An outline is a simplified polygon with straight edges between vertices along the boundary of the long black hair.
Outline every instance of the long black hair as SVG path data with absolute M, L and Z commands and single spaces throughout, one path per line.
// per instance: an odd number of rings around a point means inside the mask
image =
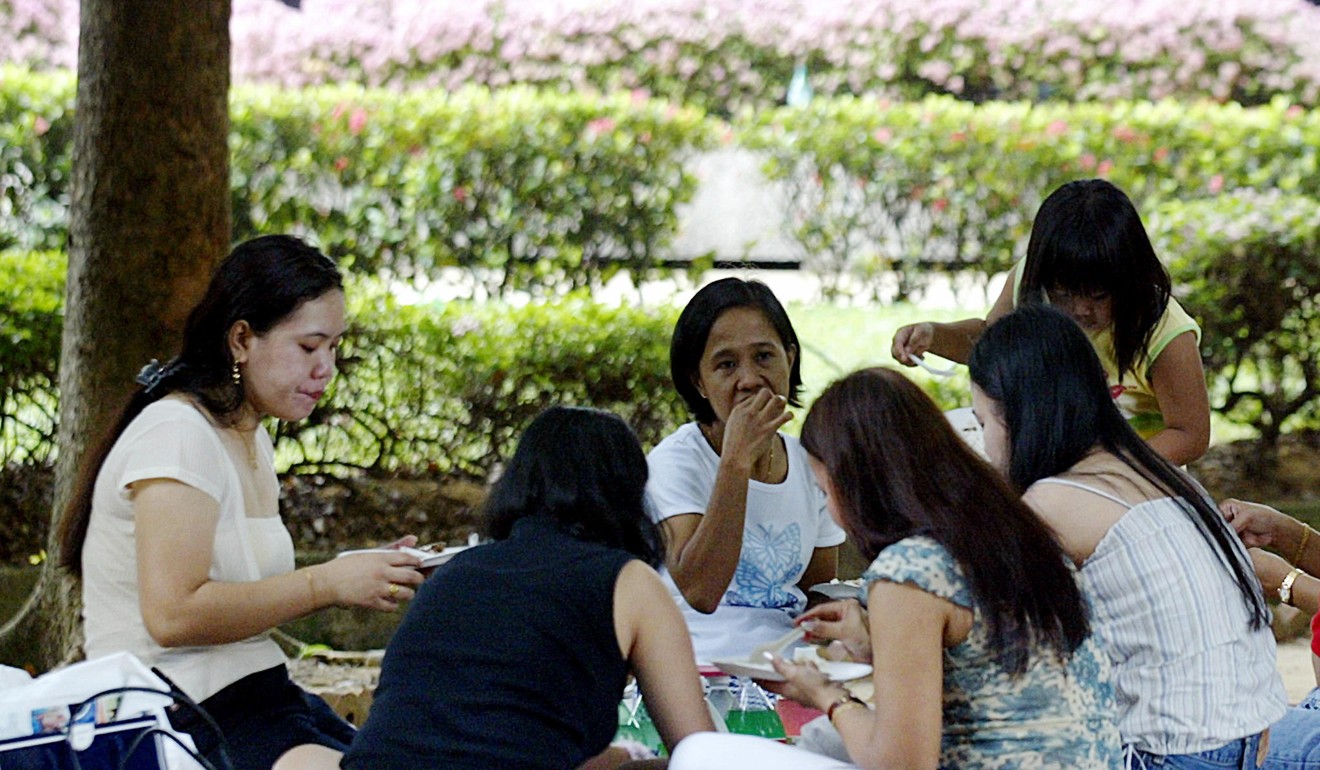
M 798 396 L 802 383 L 800 369 L 801 355 L 797 335 L 785 310 L 768 286 L 758 281 L 729 277 L 712 282 L 697 292 L 684 308 L 676 324 L 671 341 L 670 355 L 671 377 L 675 387 L 697 422 L 707 424 L 714 422 L 716 417 L 709 403 L 699 392 L 695 383 L 711 330 L 721 315 L 730 309 L 746 307 L 761 311 L 777 333 L 785 350 L 794 356 L 789 378 L 788 405 L 801 406 Z
M 1095 350 L 1079 326 L 1057 309 L 1041 305 L 1023 305 L 987 328 L 975 344 L 968 359 L 971 381 L 999 406 L 1009 434 L 1008 480 L 1021 493 L 1039 480 L 1065 473 L 1098 446 L 1109 452 L 1163 492 L 1181 502 L 1180 507 L 1233 576 L 1249 615 L 1252 630 L 1268 622 L 1268 613 L 1250 563 L 1231 529 L 1198 485 L 1148 445 L 1125 420 L 1110 396 L 1105 374 Z
M 110 450 L 129 424 L 149 405 L 174 392 L 185 392 L 201 404 L 217 422 L 228 425 L 235 419 L 245 400 L 244 386 L 230 377 L 234 362 L 228 341 L 229 330 L 240 320 L 246 321 L 257 335 L 265 334 L 304 304 L 334 290 L 342 290 L 342 276 L 334 263 L 317 249 L 290 235 L 261 236 L 238 245 L 218 266 L 203 297 L 187 318 L 180 354 L 162 365 L 152 362 L 139 377 L 139 385 L 108 435 L 89 453 L 81 469 L 57 535 L 61 548 L 60 564 L 80 577 L 82 552 L 90 516 L 96 478 Z
M 1050 291 L 1060 289 L 1083 293 L 1103 292 L 1110 297 L 1112 305 L 1114 351 L 1118 378 L 1140 366 L 1151 365 L 1144 357 L 1152 334 L 1170 299 L 1171 278 L 1156 254 L 1134 204 L 1123 191 L 1104 179 L 1085 179 L 1067 183 L 1051 193 L 1041 205 L 1033 222 L 1019 289 L 1021 304 L 1045 301 Z
M 869 560 L 889 545 L 912 535 L 926 535 L 941 543 L 961 569 L 987 626 L 991 646 L 1011 672 L 1025 672 L 1032 647 L 1042 642 L 1065 659 L 1089 634 L 1086 606 L 1065 555 L 1051 531 L 1021 500 L 999 473 L 968 448 L 930 398 L 901 373 L 879 368 L 858 371 L 830 385 L 814 403 L 802 427 L 801 442 L 806 451 L 822 464 L 831 482 L 842 524 Z
M 614 414 L 590 408 L 554 406 L 541 413 L 522 434 L 517 449 L 485 503 L 488 533 L 496 539 L 506 539 L 517 521 L 527 517 L 543 517 L 555 521 L 560 529 L 579 539 L 621 549 L 657 568 L 665 561 L 661 532 L 646 513 L 645 495 L 648 467 L 640 443 L 627 423 Z

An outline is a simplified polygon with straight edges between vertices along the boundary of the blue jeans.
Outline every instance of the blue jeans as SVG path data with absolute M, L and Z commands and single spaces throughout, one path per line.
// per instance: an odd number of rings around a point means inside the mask
M 1320 767 L 1320 709 L 1320 688 L 1316 688 L 1296 708 L 1290 708 L 1285 716 L 1270 729 L 1269 753 L 1265 766 L 1271 770 L 1308 770 Z
M 1126 767 L 1130 770 L 1138 770 L 1142 768 L 1168 768 L 1172 770 L 1256 770 L 1256 757 L 1260 736 L 1255 735 L 1233 741 L 1218 748 L 1192 754 L 1158 755 L 1139 750 L 1133 750 L 1127 760 Z M 1284 765 L 1279 767 L 1292 767 Z

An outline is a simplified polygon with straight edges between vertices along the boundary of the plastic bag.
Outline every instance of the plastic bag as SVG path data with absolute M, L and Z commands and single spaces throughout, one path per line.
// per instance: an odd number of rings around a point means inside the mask
M 195 748 L 190 737 L 173 729 L 166 710 L 177 702 L 200 708 L 130 653 L 118 653 L 58 669 L 24 683 L 0 691 L 0 768 L 55 770 L 194 770 L 208 767 L 195 759 Z

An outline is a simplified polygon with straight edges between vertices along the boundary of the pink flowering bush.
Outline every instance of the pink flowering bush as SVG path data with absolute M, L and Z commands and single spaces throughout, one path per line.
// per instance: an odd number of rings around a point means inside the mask
M 1166 0 L 1084 0 L 1067 4 L 1015 0 L 857 0 L 848 3 L 783 0 L 307 0 L 301 13 L 267 0 L 235 0 L 234 29 L 236 75 L 294 85 L 350 78 L 377 84 L 441 86 L 452 90 L 471 82 L 497 87 L 510 83 L 540 84 L 565 89 L 639 89 L 722 113 L 782 103 L 794 64 L 806 62 L 815 93 L 918 98 L 929 93 L 945 93 L 968 99 L 1062 99 L 1205 98 L 1260 104 L 1278 93 L 1313 102 L 1320 90 L 1320 9 L 1299 0 L 1228 0 L 1211 4 Z
M 723 114 L 782 103 L 794 64 L 805 63 L 816 95 L 846 94 L 911 99 L 938 92 L 974 101 L 994 99 L 1028 100 L 1203 99 L 1258 104 L 1280 94 L 1308 104 L 1320 96 L 1320 9 L 1302 0 L 1221 0 L 1210 4 L 1177 0 L 1079 0 L 1067 3 L 1012 0 L 859 0 L 844 3 L 803 0 L 304 0 L 298 11 L 273 0 L 235 0 L 231 26 L 235 79 L 295 86 L 349 81 L 376 86 L 459 88 L 475 84 L 496 88 L 515 82 L 565 91 L 635 89 Z M 40 65 L 69 66 L 78 0 L 0 0 L 0 57 Z
M 0 63 L 17 63 L 42 67 L 71 69 L 76 65 L 79 7 L 78 0 L 0 0 Z

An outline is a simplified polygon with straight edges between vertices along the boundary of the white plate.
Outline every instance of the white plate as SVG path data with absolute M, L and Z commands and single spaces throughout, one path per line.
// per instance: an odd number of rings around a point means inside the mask
M 445 563 L 458 553 L 467 549 L 472 546 L 451 546 L 438 551 L 406 547 L 394 548 L 378 548 L 360 549 L 345 551 L 337 555 L 341 557 L 361 553 L 396 553 L 401 552 L 417 557 L 421 562 L 420 569 L 426 569 L 438 566 Z
M 832 600 L 855 599 L 861 600 L 861 584 L 855 585 L 848 582 L 826 582 L 813 585 L 809 588 L 809 592 L 819 593 L 826 596 Z
M 728 674 L 767 681 L 784 681 L 784 677 L 773 668 L 768 661 L 760 662 L 745 660 L 722 661 L 718 660 L 711 663 Z M 832 681 L 848 681 L 869 675 L 872 671 L 872 665 L 843 661 L 814 660 L 819 669 Z

